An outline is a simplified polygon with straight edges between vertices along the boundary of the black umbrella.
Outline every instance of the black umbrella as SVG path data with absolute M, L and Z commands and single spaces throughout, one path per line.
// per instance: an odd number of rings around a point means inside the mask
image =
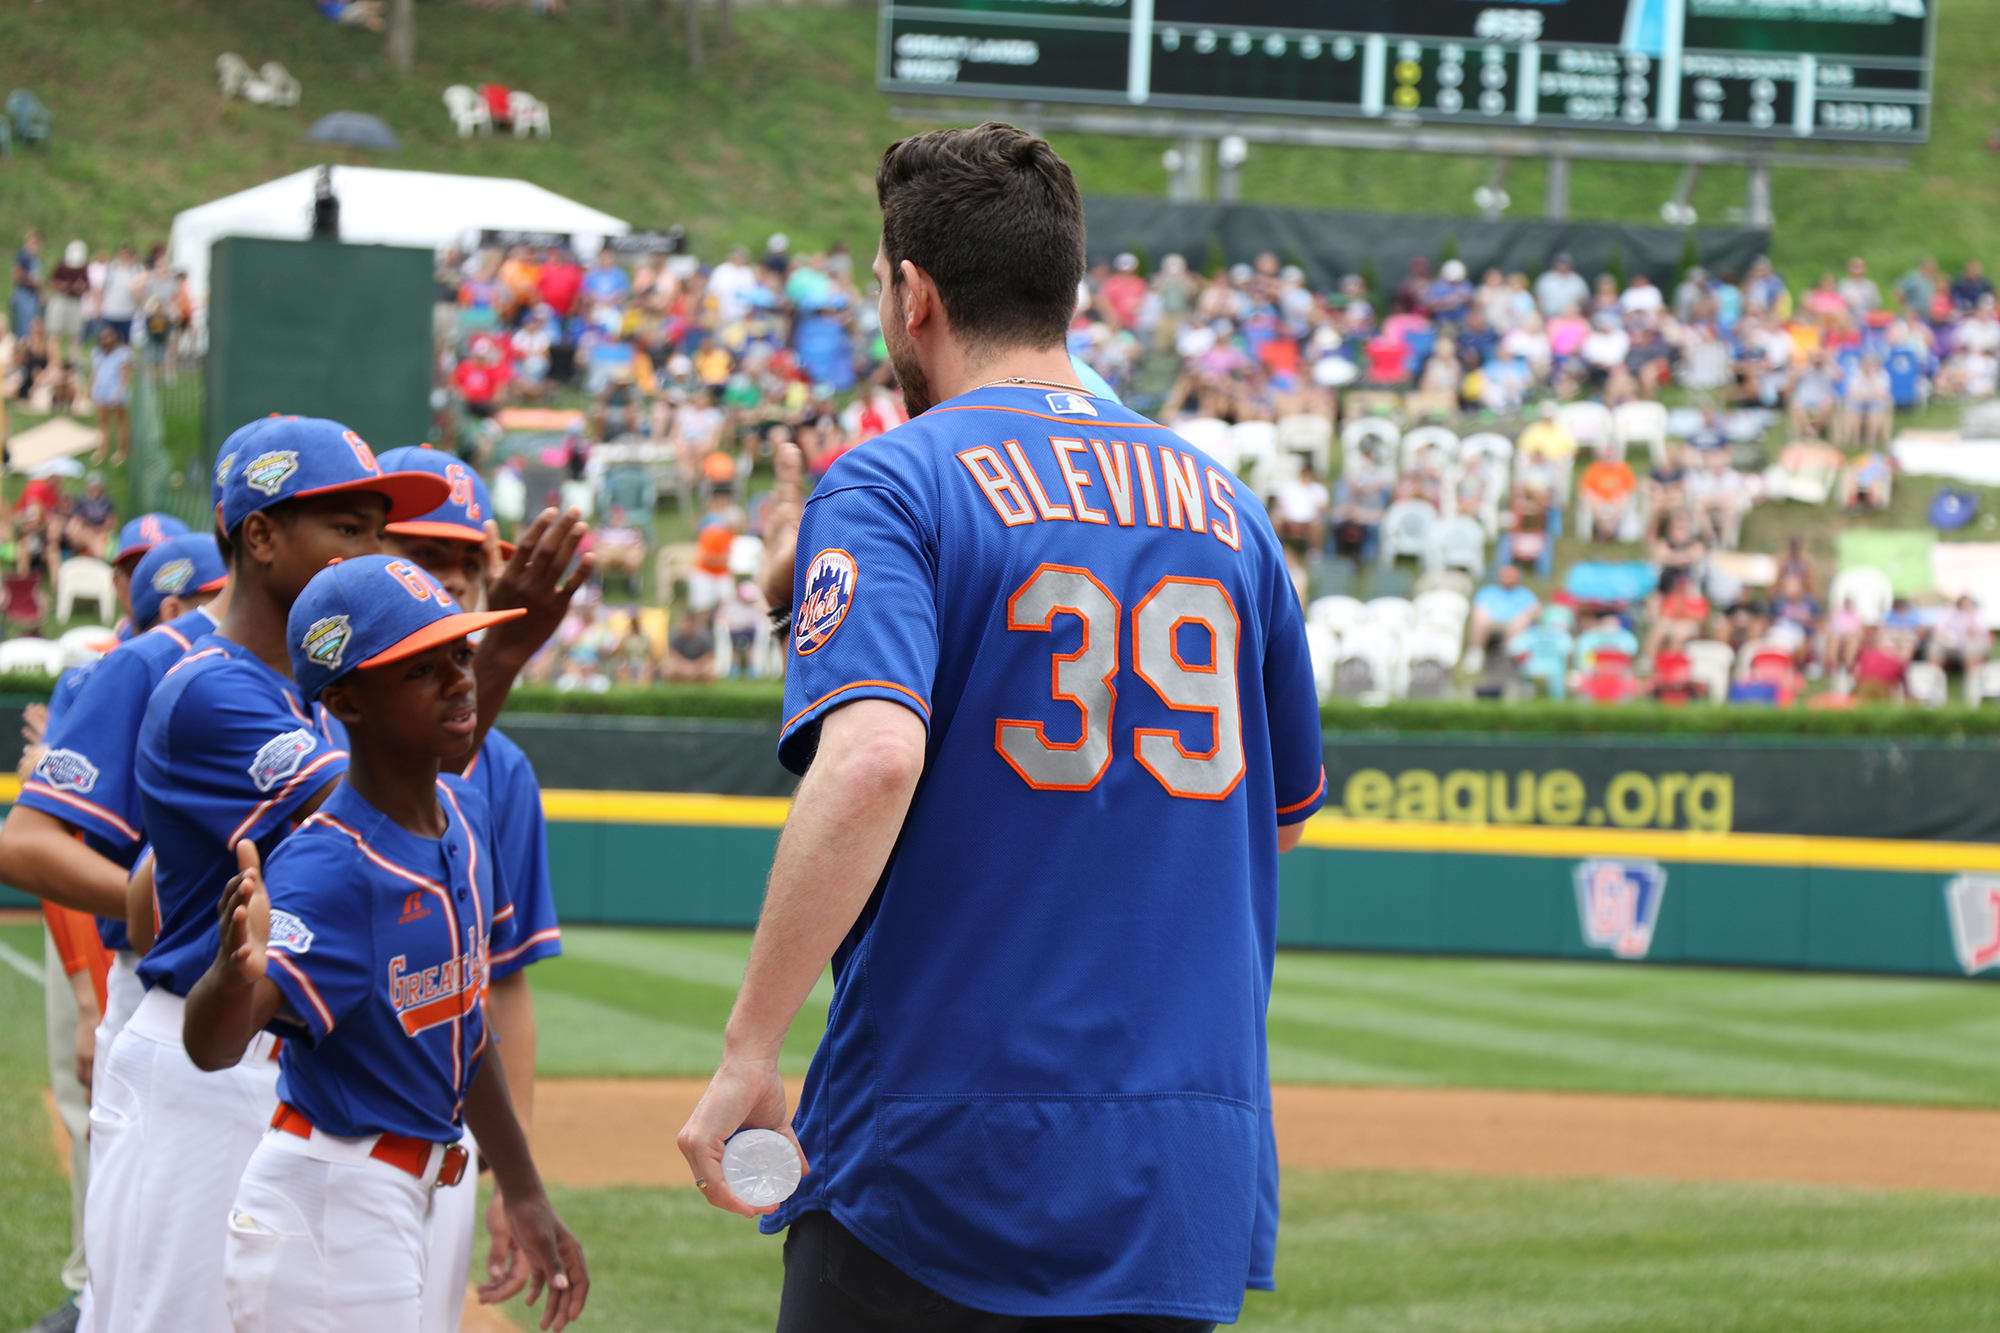
M 373 115 L 354 111 L 337 111 L 321 117 L 306 132 L 305 138 L 312 141 L 384 151 L 399 151 L 401 141 L 385 122 Z

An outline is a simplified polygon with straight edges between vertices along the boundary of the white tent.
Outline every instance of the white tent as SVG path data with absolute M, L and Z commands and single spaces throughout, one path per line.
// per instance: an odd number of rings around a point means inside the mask
M 626 234 L 627 222 L 522 180 L 334 165 L 331 184 L 340 205 L 340 239 L 351 243 L 420 246 L 435 249 L 475 241 L 480 229 L 568 233 L 576 237 L 578 253 L 588 259 L 604 236 Z M 181 212 L 173 221 L 169 244 L 173 265 L 185 272 L 198 300 L 206 295 L 211 245 L 219 238 L 237 236 L 303 240 L 308 237 L 319 168 L 309 168 Z

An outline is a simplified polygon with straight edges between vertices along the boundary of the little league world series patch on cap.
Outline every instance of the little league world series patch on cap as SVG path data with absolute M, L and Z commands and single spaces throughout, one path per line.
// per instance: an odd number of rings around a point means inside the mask
M 306 700 L 315 700 L 323 689 L 350 670 L 388 664 L 459 639 L 495 623 L 526 615 L 525 609 L 466 613 L 426 571 L 406 560 L 376 554 L 331 565 L 316 574 L 294 604 L 286 624 L 295 679 Z

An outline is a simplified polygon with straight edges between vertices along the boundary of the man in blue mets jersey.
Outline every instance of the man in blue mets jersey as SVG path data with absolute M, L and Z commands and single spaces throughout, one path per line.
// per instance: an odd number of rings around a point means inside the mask
M 1302 616 L 1268 519 L 1247 488 L 1185 440 L 1075 383 L 1063 342 L 1083 264 L 1083 215 L 1073 175 L 1047 144 L 1007 125 L 989 125 L 898 142 L 879 165 L 881 325 L 915 419 L 839 460 L 804 506 L 780 759 L 804 777 L 778 850 L 721 1066 L 678 1141 L 713 1204 L 788 1230 L 779 1333 L 1003 1333 L 1030 1328 L 1193 1330 L 1238 1317 L 1245 1289 L 1272 1285 L 1277 1181 L 1264 1027 L 1275 941 L 1278 861 L 1324 796 L 1319 717 Z M 721 1179 L 725 1140 L 744 1126 L 791 1130 L 777 1058 L 787 1028 L 830 958 L 836 997 L 797 1112 L 797 1136 L 810 1169 L 797 1193 L 773 1212 L 743 1205 Z
M 433 1188 L 467 1177 L 462 1125 L 475 1127 L 500 1185 L 536 1302 L 546 1282 L 551 1297 L 540 1326 L 559 1329 L 581 1313 L 589 1285 L 581 1250 L 550 1208 L 510 1102 L 501 1053 L 488 1042 L 483 1000 L 497 923 L 510 906 L 492 854 L 486 801 L 461 777 L 440 778 L 440 761 L 455 761 L 478 737 L 471 633 L 526 612 L 464 612 L 433 578 L 403 558 L 364 556 L 320 571 L 290 610 L 287 633 L 295 679 L 306 702 L 322 701 L 347 730 L 351 751 L 346 780 L 273 852 L 266 872 L 250 839 L 236 844 L 240 873 L 222 900 L 215 955 L 187 999 L 184 1028 L 188 1054 L 203 1070 L 230 1070 L 267 1024 L 286 1032 L 276 1110 L 233 1192 L 224 1269 L 229 1315 L 239 1333 L 315 1333 L 336 1329 L 418 1333 L 421 1322 Z M 481 1294 L 495 1300 L 507 1284 L 494 1279 Z
M 535 1016 L 525 968 L 562 950 L 553 903 L 541 793 L 532 765 L 520 748 L 495 726 L 463 772 L 491 810 L 494 874 L 508 903 L 497 910 L 486 1004 L 492 1030 L 503 1054 L 514 1109 L 524 1132 L 531 1134 L 536 1047 Z M 451 455 L 425 446 L 390 449 L 379 458 L 386 469 L 435 472 L 452 487 L 446 502 L 428 515 L 387 525 L 384 548 L 426 571 L 463 607 L 477 608 L 485 603 L 490 567 L 513 554 L 512 546 L 498 541 L 488 490 L 477 472 Z M 457 1185 L 439 1188 L 430 1214 L 431 1250 L 422 1321 L 422 1333 L 456 1333 L 473 1250 L 477 1203 L 476 1173 L 468 1173 Z M 496 1194 L 486 1213 L 490 1235 L 488 1278 L 513 1270 L 515 1284 L 526 1280 L 526 1272 L 515 1260 L 503 1195 Z

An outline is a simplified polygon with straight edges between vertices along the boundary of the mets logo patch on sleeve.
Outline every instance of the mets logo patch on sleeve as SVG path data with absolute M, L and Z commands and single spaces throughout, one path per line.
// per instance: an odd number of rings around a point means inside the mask
M 35 777 L 57 791 L 87 793 L 93 789 L 99 776 L 99 769 L 82 754 L 73 749 L 50 749 L 44 754 L 35 771 Z
M 343 614 L 316 620 L 308 629 L 301 642 L 301 647 L 311 661 L 330 670 L 339 669 L 345 648 L 351 637 L 350 617 Z
M 275 736 L 260 748 L 247 771 L 258 791 L 267 793 L 298 772 L 305 757 L 315 749 L 318 740 L 310 730 L 300 728 Z
M 265 452 L 251 460 L 245 467 L 245 484 L 269 496 L 276 496 L 284 483 L 299 470 L 298 453 L 292 450 Z
M 164 595 L 179 595 L 186 589 L 194 573 L 193 562 L 187 559 L 177 559 L 167 563 L 156 572 L 152 580 L 152 589 Z
M 851 554 L 838 548 L 830 548 L 820 552 L 808 567 L 803 597 L 794 615 L 795 648 L 799 655 L 809 655 L 824 645 L 839 627 L 853 602 L 858 573 L 856 563 Z
M 303 954 L 309 951 L 314 938 L 312 930 L 295 914 L 280 910 L 272 910 L 270 914 L 268 942 L 270 946 L 280 947 L 293 954 Z

